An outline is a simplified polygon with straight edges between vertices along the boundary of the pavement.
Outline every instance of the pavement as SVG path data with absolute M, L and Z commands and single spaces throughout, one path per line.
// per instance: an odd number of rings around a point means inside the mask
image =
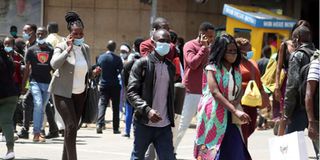
M 95 125 L 90 125 L 86 128 L 81 128 L 78 132 L 77 145 L 78 160 L 126 160 L 130 159 L 130 155 L 133 147 L 133 138 L 122 137 L 121 134 L 113 134 L 111 119 L 109 117 L 106 128 L 103 132 L 103 134 L 96 134 Z M 51 139 L 47 139 L 47 141 L 43 143 L 36 143 L 32 142 L 32 135 L 30 134 L 30 140 L 20 139 L 16 141 L 15 146 L 16 160 L 61 160 L 63 144 L 63 137 Z M 255 131 L 253 135 L 249 139 L 249 151 L 253 159 L 254 160 L 270 160 L 269 152 L 268 139 L 273 137 L 273 129 L 261 131 Z M 177 158 L 181 160 L 189 160 L 193 159 L 193 143 L 195 136 L 195 128 L 189 128 L 177 151 Z M 310 159 L 314 159 L 315 155 L 310 139 L 307 136 L 307 132 L 305 132 L 305 139 L 306 141 L 308 154 Z M 0 158 L 6 151 L 5 142 L 0 142 Z M 121 121 L 121 129 L 124 130 L 124 123 Z

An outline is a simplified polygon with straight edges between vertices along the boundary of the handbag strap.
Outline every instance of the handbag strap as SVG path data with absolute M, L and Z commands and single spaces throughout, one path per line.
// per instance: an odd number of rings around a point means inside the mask
M 254 80 L 254 82 L 256 77 L 255 76 L 255 68 L 252 62 L 248 60 L 249 64 L 250 64 L 250 68 L 251 72 L 249 71 L 251 74 L 251 80 Z

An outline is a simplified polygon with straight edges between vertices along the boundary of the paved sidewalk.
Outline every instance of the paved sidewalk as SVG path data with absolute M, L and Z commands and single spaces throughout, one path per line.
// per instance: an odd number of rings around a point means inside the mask
M 112 123 L 107 123 L 107 129 L 103 131 L 103 134 L 96 134 L 95 125 L 91 125 L 87 128 L 81 128 L 78 133 L 77 143 L 78 159 L 81 160 L 129 160 L 133 144 L 133 138 L 128 139 L 120 135 L 122 134 L 114 135 L 111 128 Z M 44 143 L 32 143 L 32 135 L 30 134 L 30 140 L 18 139 L 15 144 L 16 160 L 59 160 L 61 159 L 63 143 L 63 138 L 61 137 L 49 140 Z M 269 160 L 269 152 L 268 139 L 273 137 L 272 130 L 267 130 L 265 131 L 255 131 L 249 141 L 249 152 L 251 153 L 253 160 Z M 177 158 L 181 160 L 186 160 L 193 159 L 193 142 L 195 135 L 195 128 L 189 128 L 177 151 Z M 306 135 L 307 149 L 310 157 L 314 157 L 314 151 L 310 140 Z M 4 142 L 0 142 L 0 158 L 4 155 L 6 148 Z M 124 123 L 121 121 L 121 129 L 123 132 Z

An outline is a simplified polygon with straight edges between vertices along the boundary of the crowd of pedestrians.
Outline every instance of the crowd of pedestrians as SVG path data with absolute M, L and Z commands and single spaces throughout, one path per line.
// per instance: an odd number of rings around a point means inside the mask
M 101 135 L 106 127 L 106 108 L 112 107 L 113 134 L 121 134 L 120 125 L 120 114 L 125 113 L 125 127 L 122 136 L 134 139 L 131 160 L 152 159 L 175 160 L 179 145 L 192 120 L 196 115 L 196 135 L 194 135 L 194 158 L 200 160 L 251 160 L 248 150 L 248 140 L 257 127 L 260 129 L 268 125 L 268 120 L 261 115 L 261 110 L 266 109 L 271 112 L 275 121 L 276 135 L 283 135 L 308 128 L 308 134 L 314 145 L 315 153 L 319 156 L 319 88 L 320 70 L 319 52 L 312 43 L 312 36 L 309 23 L 303 20 L 298 21 L 292 30 L 291 39 L 285 40 L 277 47 L 277 37 L 273 34 L 263 48 L 263 57 L 257 62 L 251 58 L 255 53 L 248 38 L 234 37 L 225 33 L 217 34 L 214 25 L 209 22 L 201 23 L 196 37 L 184 44 L 184 39 L 177 34 L 166 18 L 158 17 L 153 21 L 149 38 L 136 38 L 131 46 L 126 42 L 120 43 L 118 51 L 116 42 L 111 39 L 106 42 L 106 51 L 95 57 L 95 65 L 91 60 L 90 48 L 85 42 L 85 24 L 76 12 L 67 12 L 65 18 L 68 35 L 59 35 L 58 23 L 50 22 L 46 27 L 27 24 L 22 27 L 22 37 L 18 37 L 18 28 L 14 26 L 10 27 L 10 35 L 0 42 L 0 128 L 7 147 L 7 152 L 2 159 L 15 159 L 14 142 L 17 138 L 29 139 L 31 124 L 33 129 L 33 143 L 44 143 L 48 139 L 64 136 L 62 160 L 77 160 L 76 141 L 77 131 L 84 115 L 88 112 L 87 108 L 89 82 L 98 83 L 98 100 L 95 113 L 96 133 Z M 243 99 L 254 82 L 260 97 L 260 104 L 246 104 Z M 175 84 L 182 84 L 185 89 L 184 100 L 181 113 L 177 113 Z M 49 133 L 45 133 L 46 121 L 49 125 Z M 22 125 L 20 131 L 15 131 L 18 124 Z

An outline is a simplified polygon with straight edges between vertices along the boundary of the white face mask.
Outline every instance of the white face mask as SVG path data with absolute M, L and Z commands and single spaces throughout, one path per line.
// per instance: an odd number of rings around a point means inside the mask
M 37 38 L 36 41 L 38 44 L 43 44 L 47 41 L 46 40 L 45 38 L 41 39 Z
M 165 42 L 156 42 L 156 46 L 155 50 L 160 56 L 164 56 L 168 54 L 170 50 L 170 44 Z

